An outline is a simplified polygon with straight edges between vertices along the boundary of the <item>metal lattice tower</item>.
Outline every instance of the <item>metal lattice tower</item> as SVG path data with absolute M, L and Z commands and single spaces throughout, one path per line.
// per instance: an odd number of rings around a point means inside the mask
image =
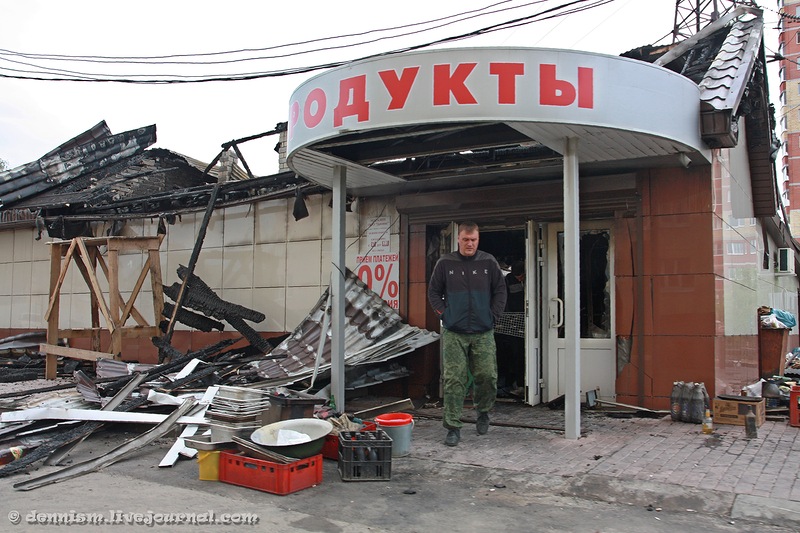
M 709 23 L 714 21 L 738 5 L 748 5 L 757 7 L 754 1 L 720 0 L 676 0 L 675 16 L 672 37 L 673 44 L 692 36 Z

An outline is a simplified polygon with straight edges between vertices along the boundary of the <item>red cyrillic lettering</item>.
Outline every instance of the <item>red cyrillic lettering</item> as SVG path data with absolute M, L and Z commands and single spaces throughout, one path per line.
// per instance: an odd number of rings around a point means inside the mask
M 578 107 L 583 108 L 593 108 L 593 69 L 585 67 L 578 67 Z
M 476 104 L 477 101 L 466 86 L 465 83 L 466 79 L 475 67 L 477 63 L 465 63 L 458 65 L 453 73 L 450 72 L 450 65 L 446 64 L 434 65 L 434 92 L 433 101 L 434 105 L 450 105 L 450 93 L 454 96 L 457 103 L 462 104 Z
M 524 74 L 524 63 L 490 63 L 490 74 L 498 76 L 498 104 L 516 104 L 516 92 L 515 77 Z
M 578 67 L 578 82 L 577 91 L 573 84 L 564 80 L 556 79 L 556 65 L 548 64 L 541 64 L 540 69 L 540 105 L 571 106 L 577 98 L 577 104 L 579 108 L 593 108 L 593 69 L 585 67 Z
M 566 81 L 556 79 L 556 65 L 550 64 L 540 64 L 540 105 L 566 106 L 570 105 L 575 101 L 576 93 L 575 87 L 570 83 Z
M 290 117 L 289 119 L 287 136 L 289 140 L 293 139 L 294 129 L 298 122 L 300 113 L 299 108 L 299 103 L 295 101 L 290 106 Z
M 387 109 L 389 110 L 396 109 L 402 109 L 406 102 L 414 81 L 419 71 L 419 67 L 409 67 L 403 69 L 402 74 L 398 77 L 396 71 L 392 70 L 381 71 L 378 73 L 391 97 L 391 101 Z
M 334 111 L 334 127 L 342 126 L 344 117 L 357 115 L 359 122 L 369 121 L 369 105 L 366 99 L 366 75 L 362 75 L 341 80 L 339 86 L 339 101 Z
M 314 128 L 321 122 L 325 113 L 327 101 L 325 93 L 321 88 L 316 88 L 311 91 L 307 97 L 304 105 L 303 114 L 304 125 L 309 128 Z M 314 104 L 316 104 L 316 108 L 312 108 Z

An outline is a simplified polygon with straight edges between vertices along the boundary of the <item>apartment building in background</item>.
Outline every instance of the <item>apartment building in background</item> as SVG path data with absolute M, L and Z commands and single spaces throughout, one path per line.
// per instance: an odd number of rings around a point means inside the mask
M 783 149 L 782 161 L 779 170 L 779 178 L 782 182 L 783 198 L 792 234 L 796 236 L 800 227 L 800 0 L 778 0 L 781 15 L 778 26 L 780 33 L 780 91 L 779 128 Z

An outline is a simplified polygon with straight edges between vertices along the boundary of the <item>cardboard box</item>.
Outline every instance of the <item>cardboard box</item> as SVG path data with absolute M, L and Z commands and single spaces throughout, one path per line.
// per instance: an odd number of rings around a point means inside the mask
M 756 424 L 758 428 L 764 423 L 766 414 L 765 405 L 765 401 L 763 398 L 747 397 L 741 397 L 741 399 L 733 399 L 734 397 L 728 396 L 724 398 L 718 397 L 714 399 L 713 406 L 713 422 L 716 424 L 723 424 L 744 426 L 746 416 L 751 407 L 756 417 Z

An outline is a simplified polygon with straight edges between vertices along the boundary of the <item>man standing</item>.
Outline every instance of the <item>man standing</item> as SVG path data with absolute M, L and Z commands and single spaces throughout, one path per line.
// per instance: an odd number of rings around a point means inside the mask
M 503 312 L 507 297 L 504 277 L 496 260 L 491 254 L 478 250 L 479 228 L 474 222 L 463 222 L 458 228 L 458 251 L 443 255 L 435 265 L 428 288 L 428 298 L 433 309 L 443 322 L 441 338 L 443 349 L 444 405 L 443 424 L 448 431 L 444 444 L 455 447 L 460 440 L 461 416 L 471 372 L 474 382 L 473 399 L 478 415 L 476 427 L 479 436 L 488 432 L 489 420 L 488 411 L 494 406 L 497 390 L 497 369 L 494 324 Z

